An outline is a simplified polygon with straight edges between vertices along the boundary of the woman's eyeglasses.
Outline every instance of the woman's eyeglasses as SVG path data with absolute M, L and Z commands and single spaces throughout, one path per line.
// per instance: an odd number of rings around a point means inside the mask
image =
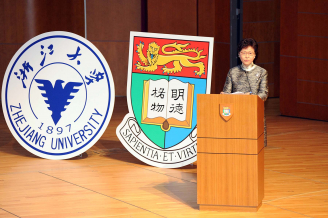
M 255 55 L 255 53 L 251 52 L 240 52 L 241 55 L 246 56 L 247 56 L 247 55 L 251 57 Z

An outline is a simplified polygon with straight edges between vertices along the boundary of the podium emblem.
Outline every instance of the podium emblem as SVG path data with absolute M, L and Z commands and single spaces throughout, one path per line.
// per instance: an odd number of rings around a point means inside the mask
M 119 139 L 129 152 L 142 161 L 153 166 L 165 168 L 173 168 L 185 166 L 197 160 L 197 94 L 203 94 L 210 93 L 213 42 L 213 38 L 147 33 L 130 32 L 130 46 L 127 91 L 127 99 L 129 112 L 117 128 L 116 133 Z
M 232 118 L 233 114 L 233 104 L 221 104 L 219 105 L 220 109 L 220 115 L 226 122 L 230 120 Z

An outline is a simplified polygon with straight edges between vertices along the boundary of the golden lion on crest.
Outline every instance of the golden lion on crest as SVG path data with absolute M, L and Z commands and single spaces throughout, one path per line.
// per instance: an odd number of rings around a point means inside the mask
M 147 51 L 147 59 L 143 53 L 144 43 L 140 41 L 140 45 L 137 44 L 137 48 L 136 52 L 137 52 L 140 59 L 145 66 L 141 65 L 139 61 L 135 64 L 137 69 L 143 71 L 152 72 L 157 70 L 158 66 L 162 66 L 163 73 L 168 73 L 166 74 L 181 72 L 182 67 L 195 67 L 199 68 L 199 71 L 194 71 L 196 75 L 200 76 L 206 72 L 204 72 L 205 68 L 203 62 L 199 62 L 193 63 L 189 60 L 196 61 L 206 57 L 200 55 L 203 50 L 198 51 L 198 49 L 191 48 L 189 49 L 183 49 L 189 45 L 189 43 L 185 44 L 177 44 L 177 42 L 171 44 L 167 44 L 162 47 L 162 53 L 166 55 L 159 54 L 160 47 L 154 42 L 149 43 Z M 186 55 L 182 55 L 182 53 L 194 52 L 198 55 L 194 57 Z M 167 68 L 165 65 L 173 61 L 173 68 Z M 175 50 L 167 52 L 165 49 L 171 47 L 175 48 Z

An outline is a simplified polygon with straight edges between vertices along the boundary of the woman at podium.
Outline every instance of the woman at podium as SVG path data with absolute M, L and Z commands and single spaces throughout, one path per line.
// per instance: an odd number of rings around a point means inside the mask
M 257 95 L 264 101 L 268 98 L 268 74 L 266 70 L 255 64 L 254 63 L 255 58 L 256 60 L 258 49 L 258 44 L 253 38 L 247 38 L 240 41 L 238 45 L 238 56 L 241 60 L 242 64 L 232 68 L 229 70 L 223 90 L 220 94 L 236 93 L 250 95 Z M 267 140 L 266 121 L 264 118 L 264 146 L 267 146 Z

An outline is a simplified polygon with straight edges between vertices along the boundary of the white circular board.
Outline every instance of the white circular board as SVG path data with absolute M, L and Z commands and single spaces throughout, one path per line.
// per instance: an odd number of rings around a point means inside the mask
M 48 159 L 68 159 L 81 154 L 86 151 L 97 142 L 106 129 L 113 111 L 115 95 L 114 84 L 110 69 L 105 59 L 98 49 L 90 42 L 84 38 L 72 33 L 59 31 L 45 33 L 37 36 L 25 43 L 16 53 L 8 65 L 3 81 L 1 101 L 4 115 L 8 126 L 15 139 L 28 151 L 40 157 Z

